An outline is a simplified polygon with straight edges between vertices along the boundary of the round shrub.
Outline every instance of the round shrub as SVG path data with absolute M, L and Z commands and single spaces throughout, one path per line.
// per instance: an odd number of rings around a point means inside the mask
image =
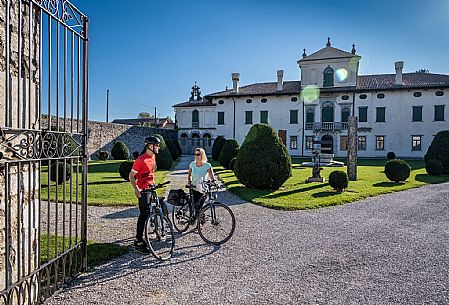
M 157 169 L 161 169 L 167 170 L 171 168 L 173 164 L 173 160 L 169 150 L 165 141 L 162 135 L 158 134 L 153 135 L 157 137 L 161 140 L 159 152 L 156 156 L 156 159 Z
M 214 141 L 212 148 L 212 157 L 215 161 L 219 161 L 219 157 L 222 149 L 226 141 L 226 139 L 222 136 L 218 136 Z
M 236 159 L 235 157 L 231 159 L 229 163 L 229 169 L 234 171 L 235 167 Z
M 273 128 L 265 124 L 256 124 L 251 127 L 237 155 L 234 172 L 238 180 L 248 188 L 269 189 L 279 189 L 282 185 L 291 175 L 292 168 L 290 155 L 289 155 L 285 146 L 279 138 Z
M 442 163 L 443 167 L 443 174 L 449 174 L 449 130 L 444 130 L 446 131 L 441 131 L 436 134 L 429 147 L 426 154 L 425 153 L 424 159 L 426 163 L 431 160 L 438 160 Z
M 121 141 L 117 141 L 113 146 L 111 153 L 112 157 L 116 160 L 127 160 L 129 157 L 129 150 L 127 146 L 122 142 Z
M 396 158 L 396 156 L 394 152 L 388 152 L 387 155 L 387 159 L 391 160 Z
M 71 175 L 71 173 L 70 164 L 66 163 L 65 174 L 65 181 L 64 178 L 64 162 L 62 161 L 57 162 L 52 160 L 51 162 L 50 171 L 51 171 L 50 176 L 50 180 L 54 182 L 58 185 L 62 184 L 64 182 L 69 180 Z M 56 172 L 58 169 L 58 173 Z
M 407 178 L 409 178 L 411 170 L 410 166 L 403 160 L 395 159 L 387 162 L 385 166 L 385 174 L 387 178 L 391 181 L 397 182 L 406 181 Z
M 219 161 L 222 166 L 227 169 L 230 169 L 229 164 L 231 160 L 232 159 L 236 157 L 239 150 L 239 146 L 236 140 L 232 139 L 226 140 L 219 157 Z
M 436 176 L 440 175 L 443 173 L 444 169 L 442 162 L 438 160 L 430 160 L 425 163 L 426 171 L 429 175 Z
M 106 151 L 99 151 L 97 154 L 97 158 L 101 161 L 106 161 L 109 157 L 109 153 Z
M 133 158 L 136 159 L 140 156 L 140 153 L 138 151 L 134 151 L 133 154 Z
M 125 161 L 120 165 L 119 169 L 119 173 L 122 178 L 127 181 L 129 181 L 129 175 L 133 166 L 134 162 L 135 161 Z
M 341 192 L 348 187 L 349 181 L 349 179 L 346 172 L 338 170 L 331 172 L 329 176 L 329 182 L 330 186 L 338 192 Z
M 177 148 L 174 142 L 172 142 L 174 141 L 169 139 L 165 141 L 168 149 L 172 158 L 172 160 L 176 160 L 179 157 Z

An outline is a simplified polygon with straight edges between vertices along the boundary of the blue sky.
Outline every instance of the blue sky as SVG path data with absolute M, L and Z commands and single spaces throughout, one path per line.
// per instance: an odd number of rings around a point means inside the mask
M 196 80 L 203 94 L 224 90 L 226 86 L 232 87 L 231 72 L 241 72 L 241 85 L 276 80 L 276 70 L 284 69 L 284 80 L 299 80 L 300 71 L 296 62 L 301 56 L 304 47 L 308 55 L 324 47 L 329 35 L 333 47 L 350 51 L 352 43 L 356 44 L 357 53 L 362 56 L 360 74 L 394 73 L 394 61 L 405 60 L 404 71 L 409 73 L 424 67 L 432 73 L 449 74 L 449 1 L 445 0 L 312 1 L 262 0 L 220 0 L 161 1 L 73 0 L 74 4 L 90 18 L 89 89 L 89 115 L 92 120 L 105 121 L 106 90 L 110 89 L 110 120 L 117 118 L 135 118 L 140 111 L 154 112 L 154 107 L 158 108 L 158 116 L 173 116 L 173 104 L 188 100 L 192 86 Z

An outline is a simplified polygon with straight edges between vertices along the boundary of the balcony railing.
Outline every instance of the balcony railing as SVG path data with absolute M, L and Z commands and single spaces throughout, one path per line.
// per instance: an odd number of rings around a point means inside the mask
M 346 122 L 316 122 L 312 123 L 306 123 L 306 129 L 311 130 L 319 131 L 320 130 L 344 130 L 348 129 L 348 123 Z

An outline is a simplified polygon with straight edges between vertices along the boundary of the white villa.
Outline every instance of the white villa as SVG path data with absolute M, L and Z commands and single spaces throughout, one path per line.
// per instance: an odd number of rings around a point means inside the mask
M 180 142 L 186 152 L 191 151 L 192 147 L 203 146 L 209 153 L 213 139 L 221 135 L 228 139 L 234 138 L 241 144 L 250 128 L 255 123 L 267 123 L 276 130 L 292 156 L 310 156 L 312 151 L 312 141 L 316 138 L 321 139 L 323 152 L 331 153 L 338 157 L 347 157 L 347 149 L 348 117 L 354 112 L 358 119 L 358 157 L 385 157 L 388 151 L 393 151 L 398 157 L 409 158 L 422 158 L 436 133 L 441 130 L 449 129 L 449 75 L 434 74 L 423 72 L 403 73 L 404 62 L 395 62 L 395 74 L 363 75 L 358 74 L 360 56 L 356 54 L 354 44 L 351 53 L 332 47 L 329 38 L 326 47 L 310 55 L 306 55 L 305 48 L 301 59 L 297 61 L 301 72 L 301 79 L 297 81 L 283 81 L 283 70 L 277 71 L 277 81 L 240 86 L 239 81 L 240 77 L 239 73 L 232 73 L 233 88 L 201 97 L 200 88 L 195 84 L 192 88 L 192 95 L 189 101 L 174 105 L 176 122 L 179 129 Z

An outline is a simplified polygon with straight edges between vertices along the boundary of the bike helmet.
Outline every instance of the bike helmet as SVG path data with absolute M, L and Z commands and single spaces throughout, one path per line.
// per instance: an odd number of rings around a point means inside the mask
M 159 145 L 161 142 L 159 138 L 154 136 L 150 136 L 145 138 L 145 144 L 154 144 Z

